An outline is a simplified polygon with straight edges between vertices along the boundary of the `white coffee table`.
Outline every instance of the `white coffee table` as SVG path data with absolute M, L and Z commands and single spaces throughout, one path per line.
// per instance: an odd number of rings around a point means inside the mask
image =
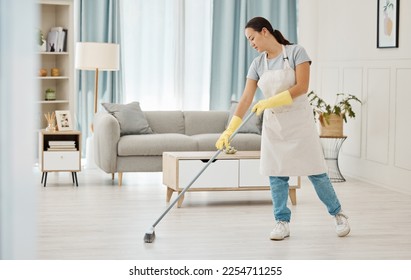
M 189 192 L 200 191 L 243 191 L 270 190 L 268 176 L 261 175 L 259 171 L 260 151 L 239 151 L 234 154 L 228 154 L 220 153 L 215 162 L 210 165 L 192 185 L 188 190 Z M 169 202 L 174 192 L 180 193 L 191 181 L 214 154 L 216 152 L 165 152 L 163 155 L 163 184 L 167 186 L 167 192 L 166 201 Z M 296 189 L 301 187 L 301 180 L 299 176 L 292 176 L 289 182 L 290 187 L 289 192 L 289 196 L 292 204 L 296 206 Z M 181 207 L 185 196 L 181 196 L 176 207 Z

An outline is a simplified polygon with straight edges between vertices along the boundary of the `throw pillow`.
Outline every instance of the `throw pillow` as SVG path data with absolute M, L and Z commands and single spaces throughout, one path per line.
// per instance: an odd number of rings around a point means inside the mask
M 239 133 L 250 133 L 261 134 L 262 130 L 262 119 L 263 113 L 262 115 L 258 116 L 254 114 L 249 120 L 248 122 L 243 125 L 239 131 Z M 230 122 L 230 121 L 234 114 L 238 104 L 238 101 L 231 101 L 230 115 L 229 116 L 228 122 Z M 253 103 L 247 111 L 243 118 L 243 119 L 250 114 L 251 110 L 255 103 Z M 225 126 L 227 127 L 229 123 Z
M 141 134 L 152 134 L 153 132 L 148 123 L 140 107 L 139 102 L 131 102 L 133 103 L 125 104 L 103 103 L 102 102 L 102 106 L 111 114 L 116 118 L 120 125 L 120 135 Z

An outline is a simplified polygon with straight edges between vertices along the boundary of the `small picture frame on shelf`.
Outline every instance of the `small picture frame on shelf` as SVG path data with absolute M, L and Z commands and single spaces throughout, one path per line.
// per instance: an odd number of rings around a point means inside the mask
M 57 123 L 58 131 L 68 131 L 73 130 L 73 126 L 71 116 L 70 111 L 64 110 L 56 110 L 55 112 Z

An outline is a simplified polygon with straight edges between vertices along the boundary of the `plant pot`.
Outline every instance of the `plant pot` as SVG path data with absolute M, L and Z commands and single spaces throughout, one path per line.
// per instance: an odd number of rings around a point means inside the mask
M 331 114 L 328 119 L 328 124 L 325 119 L 321 122 L 320 123 L 320 136 L 331 137 L 342 137 L 343 135 L 343 118 L 340 116 L 333 114 Z
M 45 94 L 45 98 L 46 102 L 48 100 L 56 100 L 56 92 L 51 90 L 46 90 Z

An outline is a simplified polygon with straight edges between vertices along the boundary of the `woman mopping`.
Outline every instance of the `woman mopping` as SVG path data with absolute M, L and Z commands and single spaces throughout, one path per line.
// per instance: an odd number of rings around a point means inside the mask
M 276 223 L 274 228 L 270 234 L 270 240 L 282 240 L 290 235 L 289 223 L 291 218 L 291 212 L 287 205 L 289 187 L 288 182 L 290 176 L 307 176 L 312 183 L 320 200 L 325 204 L 330 215 L 335 216 L 336 234 L 341 237 L 345 236 L 351 231 L 346 216 L 341 210 L 341 206 L 327 173 L 327 168 L 311 108 L 306 95 L 309 86 L 310 66 L 311 62 L 304 48 L 298 45 L 294 45 L 284 38 L 280 31 L 273 29 L 269 21 L 261 17 L 255 17 L 248 22 L 245 28 L 245 35 L 253 48 L 261 54 L 253 60 L 248 72 L 246 84 L 235 113 L 228 126 L 216 143 L 216 149 L 229 148 L 229 138 L 242 122 L 243 117 L 253 101 L 257 86 L 261 89 L 265 98 L 252 107 L 252 111 L 259 115 L 264 112 L 261 148 L 261 162 L 260 169 L 262 174 L 269 176 L 270 186 Z

